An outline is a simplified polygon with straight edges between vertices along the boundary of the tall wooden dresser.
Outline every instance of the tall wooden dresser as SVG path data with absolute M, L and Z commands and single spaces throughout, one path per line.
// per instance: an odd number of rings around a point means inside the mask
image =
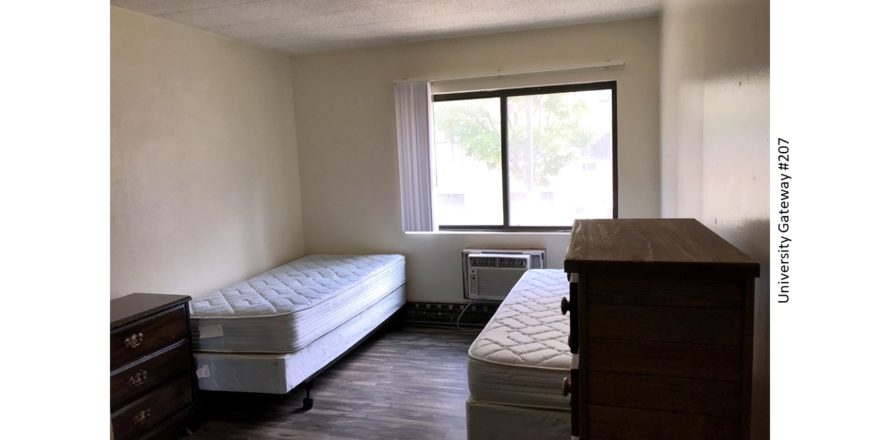
M 115 440 L 168 438 L 182 432 L 182 427 L 195 408 L 195 387 L 194 364 L 190 340 L 187 303 L 191 298 L 187 296 L 136 293 L 111 301 L 110 348 L 110 393 L 112 427 Z
M 694 219 L 616 219 L 612 220 L 576 220 L 564 265 L 571 282 L 570 302 L 563 299 L 563 313 L 571 311 L 570 345 L 573 355 L 571 375 L 564 384 L 565 392 L 571 392 L 572 435 L 582 439 L 721 440 L 750 438 L 750 424 L 754 285 L 760 265 Z

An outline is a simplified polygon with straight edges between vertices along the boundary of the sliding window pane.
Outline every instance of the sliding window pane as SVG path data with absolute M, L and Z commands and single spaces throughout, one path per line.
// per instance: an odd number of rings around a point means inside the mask
M 442 226 L 470 225 L 475 226 L 503 226 L 503 195 L 502 190 L 500 102 L 499 98 L 488 98 L 437 102 L 433 104 L 434 129 L 433 156 L 434 173 L 433 190 L 435 200 L 434 211 L 436 223 Z
M 508 160 L 510 191 L 510 226 L 570 226 L 576 218 L 613 218 L 612 107 L 612 90 L 597 90 L 508 97 Z

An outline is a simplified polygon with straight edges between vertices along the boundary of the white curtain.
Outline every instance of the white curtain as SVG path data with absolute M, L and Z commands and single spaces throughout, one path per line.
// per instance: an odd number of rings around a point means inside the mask
M 430 84 L 426 82 L 408 82 L 394 84 L 396 108 L 397 134 L 403 225 L 404 231 L 433 231 L 433 224 L 431 197 L 430 137 L 431 115 Z

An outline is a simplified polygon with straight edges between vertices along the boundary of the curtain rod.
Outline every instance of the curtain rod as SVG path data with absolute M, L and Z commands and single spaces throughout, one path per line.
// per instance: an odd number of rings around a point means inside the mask
M 489 73 L 451 76 L 419 79 L 412 79 L 404 78 L 393 82 L 396 83 L 403 83 L 420 81 L 439 82 L 453 81 L 471 79 L 497 78 L 513 76 L 519 76 L 544 73 L 555 73 L 582 70 L 587 70 L 603 68 L 607 69 L 623 67 L 626 63 L 621 60 L 615 60 L 603 62 L 549 69 L 540 69 L 506 72 L 500 69 L 495 73 Z

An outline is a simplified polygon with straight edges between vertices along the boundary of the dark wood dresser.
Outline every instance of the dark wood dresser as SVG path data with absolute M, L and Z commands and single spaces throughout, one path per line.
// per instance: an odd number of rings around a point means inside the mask
M 110 395 L 112 427 L 115 440 L 169 438 L 181 433 L 184 425 L 192 414 L 196 402 L 194 367 L 188 322 L 188 296 L 134 293 L 111 301 L 110 348 Z
M 569 302 L 563 300 L 563 313 L 571 311 L 570 345 L 573 355 L 571 375 L 564 386 L 572 395 L 572 435 L 582 439 L 719 440 L 750 438 L 753 312 L 755 279 L 759 274 L 759 264 L 694 219 L 619 219 L 575 221 L 564 267 L 572 282 Z

